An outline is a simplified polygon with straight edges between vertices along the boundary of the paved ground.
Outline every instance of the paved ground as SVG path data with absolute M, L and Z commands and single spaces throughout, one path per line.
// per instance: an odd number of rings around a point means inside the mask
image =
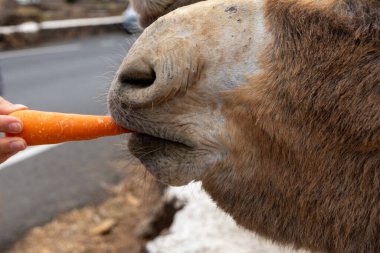
M 111 170 L 109 165 L 115 158 L 123 155 L 119 148 L 120 137 L 113 137 L 91 142 L 71 143 L 39 149 L 33 148 L 23 153 L 9 164 L 0 166 L 0 250 L 24 233 L 28 228 L 48 221 L 56 214 L 87 203 L 100 201 L 107 195 L 103 185 L 116 183 L 122 176 L 121 172 Z M 107 112 L 105 94 L 114 72 L 124 56 L 132 40 L 121 33 L 56 45 L 51 45 L 40 48 L 8 52 L 0 52 L 0 62 L 5 83 L 4 90 L 4 97 L 15 103 L 23 103 L 33 109 L 91 114 L 103 114 Z
M 56 45 L 52 45 L 40 48 L 6 52 L 0 52 L 0 62 L 2 69 L 5 84 L 4 91 L 4 97 L 16 103 L 23 103 L 34 109 L 82 113 L 106 113 L 106 92 L 115 71 L 117 67 L 125 55 L 128 47 L 131 43 L 131 39 L 122 34 L 116 34 L 114 35 L 107 35 L 90 39 L 75 41 L 68 44 Z

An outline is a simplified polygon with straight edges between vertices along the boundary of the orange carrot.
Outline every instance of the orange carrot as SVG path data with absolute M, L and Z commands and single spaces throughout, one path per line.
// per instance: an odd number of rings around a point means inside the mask
M 23 124 L 23 131 L 18 134 L 7 133 L 6 136 L 12 137 L 17 136 L 23 138 L 29 146 L 33 145 L 54 144 L 69 141 L 89 140 L 105 136 L 110 136 L 130 132 L 126 129 L 123 129 L 114 122 L 111 117 L 107 116 L 85 115 L 50 112 L 46 112 L 30 110 L 22 110 L 11 113 L 10 115 L 19 118 Z

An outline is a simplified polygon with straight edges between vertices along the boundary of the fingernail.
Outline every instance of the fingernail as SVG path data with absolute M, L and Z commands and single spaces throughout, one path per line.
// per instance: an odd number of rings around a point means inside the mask
M 22 109 L 27 108 L 27 106 L 20 104 L 12 104 L 12 107 L 16 109 Z
M 8 131 L 12 133 L 19 133 L 22 129 L 22 127 L 20 123 L 10 123 L 8 126 Z
M 15 142 L 11 142 L 10 145 L 10 149 L 13 151 L 20 151 L 25 149 L 26 147 L 25 143 L 21 141 L 13 141 Z

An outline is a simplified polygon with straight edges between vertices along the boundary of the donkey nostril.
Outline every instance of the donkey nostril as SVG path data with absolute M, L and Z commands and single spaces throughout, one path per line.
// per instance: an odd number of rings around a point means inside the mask
M 145 73 L 140 72 L 136 72 L 130 71 L 132 72 L 122 74 L 119 76 L 119 80 L 123 87 L 145 88 L 147 88 L 153 84 L 156 78 L 155 72 L 152 70 L 148 71 L 150 72 L 143 72 Z

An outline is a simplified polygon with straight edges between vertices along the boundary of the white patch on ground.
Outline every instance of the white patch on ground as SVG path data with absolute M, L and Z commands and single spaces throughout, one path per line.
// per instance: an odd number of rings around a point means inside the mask
M 297 253 L 306 252 L 304 251 L 296 251 L 275 245 L 268 241 L 236 225 L 232 218 L 218 208 L 208 195 L 201 188 L 201 183 L 193 183 L 183 187 L 170 187 L 166 194 L 167 198 L 175 197 L 182 201 L 186 202 L 185 207 L 176 214 L 172 225 L 167 233 L 158 237 L 154 240 L 148 243 L 147 247 L 148 253 L 164 253 L 168 252 L 173 253 Z

